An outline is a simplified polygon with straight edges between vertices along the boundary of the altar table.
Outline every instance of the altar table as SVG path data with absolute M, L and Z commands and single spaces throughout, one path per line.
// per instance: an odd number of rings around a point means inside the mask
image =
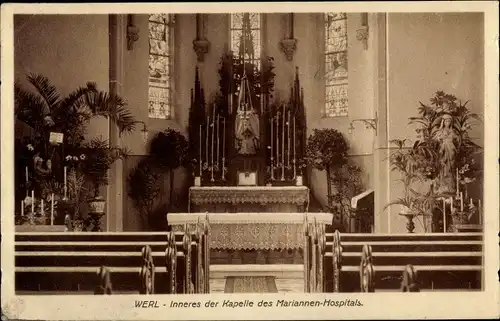
M 325 226 L 332 224 L 333 215 L 329 213 L 170 213 L 167 217 L 169 223 L 174 231 L 184 230 L 186 223 L 190 229 L 195 230 L 197 222 L 203 222 L 207 219 L 209 223 L 209 230 L 210 248 L 220 250 L 280 250 L 289 249 L 296 250 L 304 248 L 304 222 L 316 223 L 317 227 L 324 230 Z
M 249 212 L 276 212 L 280 211 L 284 212 L 288 211 L 295 212 L 307 212 L 309 204 L 309 189 L 305 186 L 197 186 L 189 188 L 189 212 Z

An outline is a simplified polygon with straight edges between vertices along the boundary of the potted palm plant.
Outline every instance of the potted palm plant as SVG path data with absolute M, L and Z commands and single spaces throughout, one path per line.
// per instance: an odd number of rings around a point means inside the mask
M 38 182 L 33 188 L 36 196 L 42 194 L 41 187 L 45 181 L 50 180 L 62 184 L 67 162 L 67 155 L 81 155 L 78 151 L 86 147 L 84 143 L 84 137 L 86 133 L 86 128 L 92 117 L 101 116 L 109 118 L 118 128 L 121 134 L 133 131 L 137 122 L 133 118 L 120 97 L 98 89 L 95 83 L 89 82 L 75 89 L 65 96 L 61 95 L 47 77 L 39 74 L 31 74 L 27 76 L 27 81 L 33 90 L 27 90 L 17 82 L 15 86 L 15 113 L 16 121 L 31 129 L 27 139 L 39 158 L 45 158 L 46 168 L 50 171 L 50 175 L 39 175 L 36 180 L 31 174 L 38 174 L 37 171 L 30 171 L 29 181 Z M 26 169 L 24 162 L 20 165 L 16 163 L 16 172 L 24 173 Z M 64 195 L 55 195 L 59 199 L 63 200 L 69 186 L 64 186 Z M 116 158 L 106 158 L 106 163 Z M 92 157 L 92 153 L 84 153 L 88 157 Z M 79 208 L 78 203 L 74 206 L 75 210 Z M 76 200 L 64 200 L 71 203 Z M 87 175 L 87 179 L 93 175 Z M 30 187 L 34 184 L 26 184 Z M 115 152 L 110 149 L 110 153 Z

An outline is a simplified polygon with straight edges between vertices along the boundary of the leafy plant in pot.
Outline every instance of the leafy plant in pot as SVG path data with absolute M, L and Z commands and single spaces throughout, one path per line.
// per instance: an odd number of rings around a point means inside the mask
M 100 194 L 100 189 L 108 184 L 108 173 L 113 163 L 119 159 L 123 159 L 127 157 L 129 153 L 126 149 L 114 147 L 110 147 L 107 141 L 101 138 L 95 138 L 82 146 L 81 150 L 86 157 L 82 160 L 81 171 L 85 178 L 90 185 L 90 198 L 88 202 L 89 208 L 89 214 L 91 217 L 94 225 L 93 230 L 98 231 L 100 230 L 99 223 L 102 216 L 104 215 L 106 202 L 104 198 Z
M 186 167 L 189 166 L 190 161 L 188 155 L 188 142 L 184 135 L 173 129 L 169 128 L 159 133 L 153 138 L 150 147 L 150 154 L 160 169 L 168 171 L 170 184 L 169 185 L 169 207 L 173 208 L 173 192 L 175 176 L 174 170 L 182 166 Z
M 332 185 L 334 173 L 344 166 L 348 161 L 348 154 L 349 146 L 342 133 L 334 129 L 315 129 L 313 133 L 308 139 L 306 147 L 306 153 L 305 158 L 306 162 L 314 168 L 320 171 L 326 170 L 327 193 L 328 207 L 331 208 L 333 202 Z

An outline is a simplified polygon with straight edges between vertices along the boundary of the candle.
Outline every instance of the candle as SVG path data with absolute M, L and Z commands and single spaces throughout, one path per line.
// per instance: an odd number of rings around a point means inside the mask
M 463 194 L 464 193 L 460 192 L 460 200 L 461 212 L 463 212 Z
M 296 127 L 295 120 L 296 122 L 295 115 L 294 114 L 293 123 L 293 160 L 294 174 L 294 178 L 296 175 Z
M 212 168 L 214 164 L 214 147 L 215 141 L 214 137 L 215 131 L 215 104 L 213 107 L 213 114 L 211 126 L 212 128 L 211 146 L 211 158 Z
M 225 118 L 224 116 L 222 121 L 223 123 L 223 140 L 222 155 L 223 160 L 225 157 L 225 134 L 226 126 L 225 128 L 226 121 L 225 123 Z
M 471 197 L 470 200 L 469 206 L 472 207 L 470 208 L 474 207 L 473 201 Z
M 287 165 L 289 168 L 290 164 L 290 115 L 290 110 L 288 110 L 288 114 L 287 131 Z
M 43 217 L 44 213 L 44 201 L 45 200 L 41 199 L 41 214 Z
M 64 166 L 64 198 L 67 198 L 67 166 Z
M 199 130 L 199 176 L 201 176 L 202 172 L 202 126 L 200 123 Z
M 220 127 L 219 120 L 220 116 L 218 114 L 217 117 L 217 127 L 216 125 L 217 131 L 217 164 L 219 164 L 220 154 Z
M 452 215 L 454 211 L 454 205 L 453 204 L 454 200 L 451 196 L 450 198 L 451 210 Z
M 34 211 L 35 198 L 34 195 L 34 190 L 32 190 L 31 197 L 31 212 L 33 215 Z
M 53 225 L 54 221 L 54 193 L 52 193 L 51 196 L 51 225 Z
M 285 118 L 286 117 L 285 104 L 283 104 L 283 112 L 282 131 L 282 171 L 282 175 L 281 180 L 284 180 L 285 159 Z
M 271 126 L 270 131 L 271 138 L 270 139 L 270 145 L 271 151 L 270 149 L 271 161 L 271 165 L 272 167 L 273 153 L 273 125 L 274 117 L 272 117 L 270 121 Z
M 276 118 L 276 163 L 278 167 L 279 161 L 279 117 L 280 113 L 278 110 Z
M 21 200 L 21 216 L 24 216 L 24 200 Z
M 26 183 L 28 183 L 29 179 L 28 166 L 26 166 L 25 169 L 25 175 Z
M 446 202 L 444 198 L 443 199 L 443 232 L 446 232 Z
M 456 194 L 458 198 L 459 195 L 459 173 L 457 168 L 456 170 Z
M 479 223 L 481 226 L 482 222 L 482 213 L 481 200 L 478 200 L 478 209 L 479 207 L 478 212 Z
M 208 145 L 209 129 L 210 118 L 211 117 L 207 116 L 206 133 L 206 143 L 205 147 L 206 151 L 206 158 L 205 160 L 207 164 L 209 159 L 208 154 Z

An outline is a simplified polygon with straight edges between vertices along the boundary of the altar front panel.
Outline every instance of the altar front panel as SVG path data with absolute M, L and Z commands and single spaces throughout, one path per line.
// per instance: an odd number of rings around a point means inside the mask
M 194 213 L 170 213 L 167 218 L 173 230 L 184 230 L 187 224 L 188 228 L 195 229 L 197 222 L 202 222 L 207 220 L 209 224 L 210 248 L 216 250 L 295 250 L 302 249 L 304 245 L 304 222 L 316 223 L 318 227 L 324 230 L 325 226 L 331 224 L 334 215 L 327 213 L 212 213 L 208 214 Z

